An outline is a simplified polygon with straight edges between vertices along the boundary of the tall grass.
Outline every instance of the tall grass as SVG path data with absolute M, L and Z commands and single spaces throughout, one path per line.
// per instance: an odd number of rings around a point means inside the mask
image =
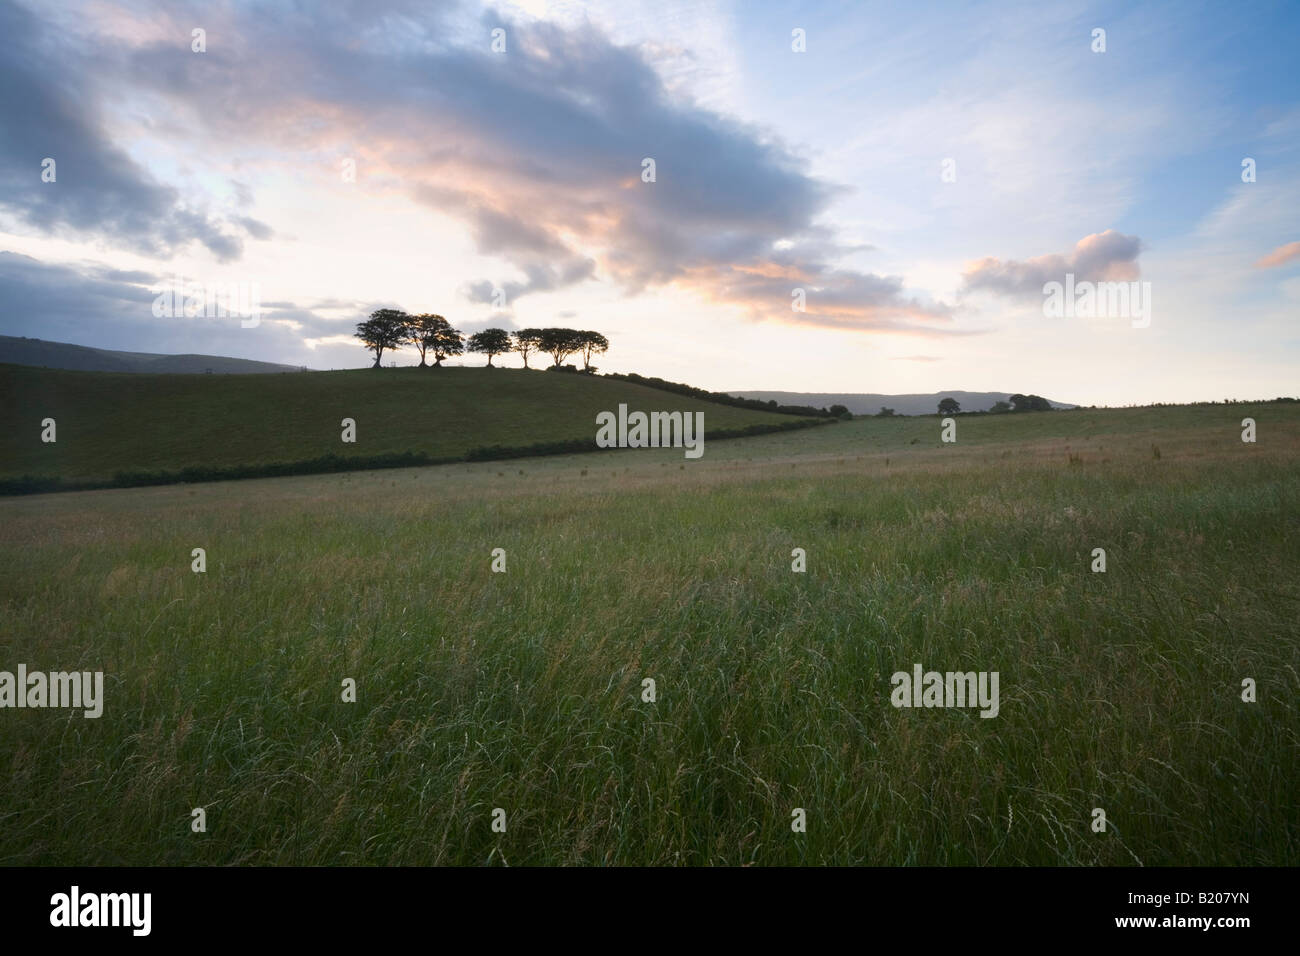
M 865 422 L 721 444 L 697 464 L 661 450 L 214 485 L 79 493 L 0 501 L 0 667 L 105 670 L 106 710 L 98 721 L 56 710 L 0 710 L 0 863 L 53 864 L 1294 864 L 1300 861 L 1297 574 L 1300 420 L 1278 411 L 1259 446 L 1243 446 L 1230 426 L 1170 410 L 1150 411 L 1142 423 L 1098 412 L 1091 440 L 1037 435 L 1044 419 L 1072 429 L 1082 413 L 1021 416 L 992 437 L 960 422 L 958 446 L 937 447 L 938 424 L 922 423 L 929 444 L 909 445 L 911 424 Z M 1002 710 L 906 710 L 889 705 L 890 674 L 912 668 L 1000 672 Z M 808 573 L 791 573 L 792 548 L 807 549 Z M 190 572 L 193 547 L 207 549 L 207 574 Z M 193 807 L 206 807 L 208 833 L 190 831 Z M 1094 547 L 1107 549 L 1107 573 L 1089 572 Z M 358 703 L 340 701 L 342 679 L 358 681 Z M 491 573 L 491 549 L 506 549 L 507 573 Z M 1241 701 L 1244 677 L 1258 681 L 1258 703 Z M 807 809 L 807 833 L 791 832 L 793 809 Z M 1105 809 L 1108 832 L 1091 831 L 1093 808 Z M 642 702 L 642 679 L 655 679 L 657 702 Z M 496 807 L 506 810 L 506 833 L 490 828 Z M 1150 456 L 1151 429 L 1159 430 L 1162 459 Z

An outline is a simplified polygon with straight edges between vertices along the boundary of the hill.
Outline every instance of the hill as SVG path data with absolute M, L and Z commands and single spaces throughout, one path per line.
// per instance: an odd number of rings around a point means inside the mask
M 120 472 L 136 474 L 127 484 L 351 469 L 588 449 L 594 446 L 596 413 L 627 404 L 630 410 L 704 412 L 707 439 L 795 427 L 820 420 L 722 405 L 633 383 L 586 375 L 497 368 L 371 369 L 252 376 L 162 375 L 65 371 L 10 365 L 0 367 L 0 480 L 29 476 L 61 480 L 63 486 L 111 483 Z M 55 419 L 57 442 L 41 442 L 41 421 Z M 341 441 L 341 420 L 356 420 L 356 443 Z M 182 469 L 207 469 L 203 474 L 177 475 Z
M 110 350 L 22 337 L 0 336 L 0 363 L 80 371 L 168 374 L 263 374 L 301 370 L 297 367 L 274 363 L 236 358 L 195 354 L 171 355 Z
M 945 397 L 951 397 L 958 401 L 963 411 L 988 411 L 997 401 L 1006 401 L 1013 392 L 942 391 L 929 394 L 825 393 L 811 393 L 780 391 L 748 390 L 730 390 L 733 395 L 765 401 L 774 400 L 781 404 L 808 405 L 819 408 L 841 403 L 854 415 L 875 415 L 882 406 L 892 408 L 898 415 L 920 415 L 935 414 L 938 402 Z M 1070 404 L 1052 401 L 1053 407 L 1063 409 L 1078 407 Z
M 106 671 L 101 718 L 32 709 L 2 715 L 0 866 L 483 865 L 499 856 L 511 865 L 1146 866 L 1295 866 L 1300 860 L 1296 741 L 1300 738 L 1300 550 L 1300 402 L 972 416 L 957 422 L 958 443 L 942 444 L 937 418 L 870 418 L 716 445 L 695 463 L 665 449 L 550 457 L 503 468 L 493 463 L 0 499 L 0 649 L 8 666 Z M 997 717 L 984 720 L 973 706 L 918 710 L 893 704 L 891 675 L 915 667 L 1000 674 Z M 192 806 L 212 807 L 201 839 L 186 826 Z M 1242 417 L 1259 421 L 1259 442 L 1240 441 Z M 791 832 L 792 809 L 809 807 L 807 832 Z M 509 814 L 508 834 L 489 827 L 493 807 Z M 1093 807 L 1108 811 L 1108 833 L 1091 829 Z M 1243 678 L 1258 682 L 1258 700 L 1243 701 Z M 355 704 L 341 697 L 343 679 L 356 679 Z M 806 572 L 793 569 L 794 547 L 806 551 Z M 509 557 L 500 574 L 491 567 L 495 548 Z

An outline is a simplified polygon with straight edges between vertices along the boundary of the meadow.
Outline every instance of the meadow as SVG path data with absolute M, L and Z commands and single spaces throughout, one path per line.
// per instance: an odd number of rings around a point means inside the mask
M 477 449 L 594 440 L 596 414 L 626 403 L 631 409 L 706 411 L 708 431 L 716 433 L 759 426 L 789 426 L 798 417 L 717 404 L 636 384 L 595 376 L 499 368 L 393 368 L 254 375 L 102 373 L 0 365 L 0 480 L 22 476 L 55 476 L 69 483 L 110 480 L 118 472 L 245 467 L 309 461 L 329 454 L 347 459 L 419 453 L 435 460 L 463 458 Z M 56 423 L 56 442 L 41 442 L 42 422 L 51 417 Z M 341 422 L 348 417 L 355 423 L 355 442 L 343 443 Z
M 956 444 L 940 444 L 937 418 L 867 419 L 709 445 L 700 461 L 684 461 L 680 450 L 628 450 L 505 462 L 0 499 L 0 669 L 104 670 L 106 702 L 99 720 L 60 710 L 0 710 L 0 864 L 1295 865 L 1300 862 L 1300 535 L 1300 406 L 1264 404 L 959 417 Z M 891 673 L 924 668 L 1000 672 L 1000 713 L 891 707 Z M 1244 416 L 1257 419 L 1258 442 L 1240 441 Z M 206 572 L 191 571 L 192 548 L 206 549 Z M 807 572 L 792 572 L 792 549 L 806 550 Z M 1091 571 L 1093 548 L 1106 549 L 1106 572 Z M 492 572 L 493 549 L 505 549 L 506 572 Z M 207 832 L 192 831 L 192 809 L 202 807 Z M 356 703 L 342 701 L 344 679 L 356 680 Z M 806 811 L 806 832 L 791 831 L 795 808 Z M 1244 678 L 1257 683 L 1257 701 L 1242 701 Z M 1106 832 L 1093 831 L 1094 808 L 1105 810 Z

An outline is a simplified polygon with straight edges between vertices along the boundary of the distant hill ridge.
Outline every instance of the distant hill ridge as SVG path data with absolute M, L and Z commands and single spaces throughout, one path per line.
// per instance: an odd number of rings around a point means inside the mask
M 0 336 L 0 363 L 79 371 L 169 374 L 265 374 L 301 371 L 298 366 L 238 358 L 196 354 L 171 355 L 110 350 L 24 337 Z M 727 395 L 790 406 L 808 406 L 815 410 L 840 404 L 856 415 L 875 415 L 882 406 L 892 408 L 899 415 L 935 414 L 940 399 L 950 397 L 958 401 L 963 411 L 988 411 L 997 401 L 1006 401 L 1012 392 L 941 391 L 929 394 L 827 393 L 756 390 L 726 390 Z M 659 380 L 623 375 L 626 379 L 661 388 Z M 1053 407 L 1065 409 L 1076 406 L 1052 400 Z M 717 398 L 700 390 L 699 397 Z
M 943 398 L 950 397 L 957 401 L 964 412 L 989 411 L 997 401 L 1007 401 L 1012 392 L 941 391 L 927 394 L 829 393 L 812 393 L 781 391 L 729 390 L 729 394 L 766 401 L 774 400 L 782 404 L 813 406 L 819 408 L 839 404 L 845 406 L 854 415 L 873 415 L 879 412 L 882 406 L 892 408 L 898 415 L 913 415 L 936 414 L 938 402 Z M 1054 408 L 1067 409 L 1078 406 L 1049 400 Z
M 0 336 L 0 363 L 79 371 L 172 374 L 202 374 L 210 371 L 215 374 L 261 374 L 300 371 L 296 366 L 245 359 L 195 354 L 170 355 L 109 350 L 23 337 Z

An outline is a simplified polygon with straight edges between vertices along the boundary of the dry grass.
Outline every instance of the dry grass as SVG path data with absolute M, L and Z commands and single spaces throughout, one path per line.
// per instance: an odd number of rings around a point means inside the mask
M 720 443 L 683 469 L 681 451 L 635 451 L 524 462 L 43 496 L 0 501 L 0 668 L 104 669 L 108 704 L 98 721 L 58 711 L 0 711 L 1 863 L 492 863 L 1293 864 L 1300 860 L 1297 808 L 1297 517 L 1300 513 L 1300 413 L 1273 404 L 1249 409 L 1161 409 L 959 419 L 959 445 L 941 447 L 935 420 L 861 421 L 794 434 Z M 1002 713 L 891 708 L 889 674 L 920 662 L 929 670 L 999 670 Z M 1242 445 L 1234 422 L 1251 413 L 1261 424 L 1259 445 Z M 190 832 L 190 808 L 207 807 L 208 834 Z M 1107 549 L 1108 573 L 1089 573 L 1091 548 Z M 207 548 L 207 574 L 189 572 L 191 548 Z M 790 550 L 807 549 L 808 573 L 790 573 Z M 342 678 L 357 679 L 359 703 L 340 702 Z M 1241 702 L 1241 678 L 1258 681 L 1259 703 Z M 791 833 L 790 812 L 807 808 L 808 833 Z M 506 549 L 508 573 L 490 573 L 490 551 Z M 1108 833 L 1090 831 L 1092 808 L 1106 808 Z M 490 830 L 492 808 L 507 810 L 507 833 Z M 658 702 L 641 702 L 642 678 L 655 678 Z

